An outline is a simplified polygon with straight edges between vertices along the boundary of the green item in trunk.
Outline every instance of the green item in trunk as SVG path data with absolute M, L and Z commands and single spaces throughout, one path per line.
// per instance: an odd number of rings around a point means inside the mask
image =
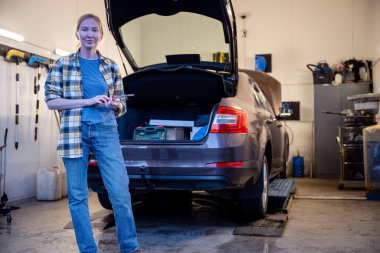
M 139 127 L 134 130 L 134 134 L 133 139 L 136 140 L 166 140 L 166 129 L 165 127 L 157 126 L 148 126 L 144 127 Z

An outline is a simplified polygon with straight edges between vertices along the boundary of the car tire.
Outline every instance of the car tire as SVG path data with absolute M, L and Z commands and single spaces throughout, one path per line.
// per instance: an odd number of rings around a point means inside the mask
M 258 183 L 257 181 L 258 186 L 257 188 L 260 192 L 259 197 L 253 198 L 242 198 L 241 201 L 242 210 L 246 217 L 250 219 L 256 220 L 264 218 L 267 210 L 268 202 L 269 183 L 269 179 L 268 174 L 269 174 L 268 167 L 268 163 L 265 155 L 262 164 L 262 169 Z
M 109 197 L 107 193 L 97 193 L 98 198 L 100 203 L 102 207 L 108 210 L 113 210 L 112 205 L 110 201 Z

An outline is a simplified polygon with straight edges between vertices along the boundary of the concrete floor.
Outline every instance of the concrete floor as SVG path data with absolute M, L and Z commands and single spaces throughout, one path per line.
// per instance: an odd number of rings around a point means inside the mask
M 241 222 L 238 210 L 233 206 L 212 202 L 208 203 L 204 206 L 195 206 L 191 209 L 162 206 L 137 206 L 134 210 L 138 234 L 142 252 L 148 253 L 177 252 L 186 253 L 273 252 L 290 253 L 303 252 L 314 253 L 337 252 L 352 253 L 362 252 L 371 253 L 380 252 L 380 202 L 361 200 L 366 194 L 361 190 L 337 190 L 338 180 L 331 180 L 309 179 L 296 179 L 296 191 L 289 210 L 289 219 L 285 227 L 282 237 L 233 236 L 233 229 Z M 13 220 L 11 225 L 7 225 L 5 217 L 0 217 L 0 252 L 8 253 L 25 252 L 35 253 L 56 252 L 78 252 L 73 231 L 70 227 L 70 218 L 67 206 L 67 199 L 52 202 L 40 202 L 32 200 L 21 203 L 15 203 L 21 208 L 12 212 Z M 96 194 L 90 194 L 90 206 L 94 235 L 99 247 L 99 252 L 118 252 L 117 242 L 114 227 L 103 230 L 104 223 L 112 214 L 101 207 L 97 200 Z M 345 200 L 335 200 L 339 197 Z

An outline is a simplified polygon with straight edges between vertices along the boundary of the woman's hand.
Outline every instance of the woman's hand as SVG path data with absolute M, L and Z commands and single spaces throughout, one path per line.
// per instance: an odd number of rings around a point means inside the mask
M 99 95 L 92 98 L 88 99 L 87 100 L 87 106 L 89 106 L 105 104 L 108 106 L 108 104 L 110 100 L 110 98 L 104 95 Z
M 111 100 L 110 98 L 107 104 L 107 105 L 110 109 L 114 110 L 114 111 L 119 109 L 120 105 L 120 100 L 117 96 L 113 96 Z
M 120 105 L 120 99 L 116 96 L 112 97 L 112 99 L 105 95 L 99 95 L 92 98 L 88 99 L 87 100 L 87 106 L 96 106 L 104 104 L 112 110 L 116 110 L 119 109 Z

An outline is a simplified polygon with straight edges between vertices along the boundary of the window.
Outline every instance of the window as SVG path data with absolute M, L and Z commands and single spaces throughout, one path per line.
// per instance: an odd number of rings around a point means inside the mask
M 249 79 L 250 84 L 252 89 L 253 96 L 258 106 L 266 110 L 267 110 L 273 114 L 274 114 L 274 111 L 272 106 L 266 97 L 259 88 L 257 84 L 251 79 Z
M 125 24 L 120 29 L 122 38 L 131 55 L 134 59 L 137 66 L 142 67 L 155 64 L 166 63 L 166 55 L 187 54 L 196 54 L 200 55 L 202 61 L 213 62 L 213 53 L 218 52 L 229 52 L 230 44 L 225 42 L 224 27 L 221 21 L 195 13 L 185 12 L 180 12 L 174 15 L 164 16 L 155 14 L 151 14 L 140 17 Z M 226 62 L 232 62 L 229 58 Z
M 256 83 L 251 79 L 249 79 L 249 82 L 250 84 L 253 97 L 254 98 L 257 105 L 262 108 L 265 108 L 265 106 L 259 94 L 260 92 L 258 88 Z

